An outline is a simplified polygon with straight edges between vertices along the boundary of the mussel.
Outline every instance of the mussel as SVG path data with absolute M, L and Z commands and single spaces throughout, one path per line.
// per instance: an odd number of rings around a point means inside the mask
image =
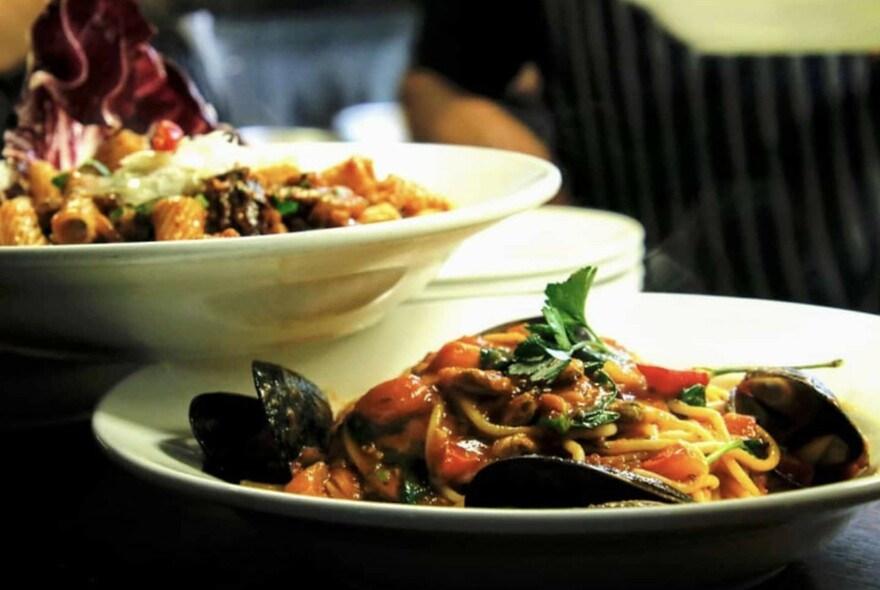
M 526 455 L 496 460 L 479 470 L 466 488 L 465 506 L 488 508 L 558 508 L 632 506 L 687 503 L 693 501 L 691 497 L 657 480 L 628 471 L 546 455 Z
M 731 400 L 735 411 L 754 416 L 759 424 L 777 441 L 783 452 L 783 458 L 775 473 L 782 479 L 776 485 L 782 487 L 801 487 L 851 479 L 867 466 L 868 456 L 866 439 L 841 408 L 834 395 L 823 382 L 797 369 L 787 368 L 758 368 L 748 371 L 733 390 Z
M 203 471 L 235 484 L 245 479 L 268 483 L 285 483 L 291 479 L 290 464 L 305 447 L 325 448 L 329 441 L 333 420 L 333 412 L 326 395 L 313 383 L 301 375 L 277 364 L 256 360 L 252 364 L 252 371 L 257 397 L 237 393 L 213 392 L 199 394 L 190 402 L 189 419 L 192 431 L 204 455 Z

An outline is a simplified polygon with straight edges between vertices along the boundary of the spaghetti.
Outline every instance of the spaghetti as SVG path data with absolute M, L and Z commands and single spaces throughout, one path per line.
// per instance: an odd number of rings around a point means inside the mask
M 526 454 L 554 455 L 631 471 L 656 479 L 700 501 L 759 496 L 768 493 L 766 478 L 780 461 L 780 445 L 749 416 L 728 411 L 727 391 L 712 383 L 705 387 L 705 407 L 656 393 L 639 372 L 636 357 L 621 354 L 597 367 L 574 361 L 552 383 L 536 383 L 498 368 L 485 368 L 487 356 L 512 356 L 518 344 L 529 336 L 526 324 L 516 325 L 497 333 L 459 338 L 432 352 L 403 375 L 375 386 L 343 412 L 336 423 L 337 442 L 317 462 L 346 464 L 362 483 L 351 498 L 462 506 L 468 482 L 480 468 L 497 459 Z M 592 427 L 578 425 L 609 389 L 617 391 L 606 407 L 615 419 Z M 298 460 L 290 487 L 296 487 L 310 465 Z M 610 386 L 601 375 L 625 375 L 625 379 Z
M 469 485 L 483 468 L 496 461 L 523 456 L 553 457 L 597 466 L 596 470 L 654 482 L 677 498 L 701 502 L 762 496 L 774 491 L 849 479 L 864 471 L 868 463 L 866 442 L 821 384 L 795 369 L 672 369 L 645 363 L 634 353 L 609 338 L 599 337 L 588 325 L 582 309 L 596 269 L 588 266 L 561 283 L 548 284 L 542 318 L 511 324 L 447 342 L 400 375 L 376 385 L 341 411 L 332 424 L 329 444 L 323 448 L 305 447 L 291 464 L 292 479 L 279 489 L 320 496 L 446 506 L 465 506 Z M 731 390 L 725 387 L 718 374 L 744 373 Z M 783 427 L 763 416 L 769 412 L 784 417 Z M 743 405 L 744 401 L 769 401 L 769 405 Z

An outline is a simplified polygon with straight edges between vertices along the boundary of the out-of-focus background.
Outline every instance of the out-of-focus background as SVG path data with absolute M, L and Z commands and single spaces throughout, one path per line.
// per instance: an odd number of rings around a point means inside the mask
M 257 136 L 268 127 L 283 127 L 288 139 L 315 139 L 379 134 L 387 139 L 406 139 L 406 130 L 396 104 L 399 84 L 406 68 L 419 19 L 419 3 L 414 0 L 150 0 L 141 0 L 145 13 L 160 30 L 153 44 L 186 67 L 210 102 L 214 104 L 222 120 Z
M 345 121 L 338 124 L 361 133 L 379 130 L 390 139 L 405 139 L 405 131 L 399 123 L 396 98 L 418 22 L 419 4 L 412 0 L 139 0 L 144 12 L 159 31 L 152 44 L 184 67 L 224 121 L 256 134 L 268 127 L 285 127 L 285 132 L 309 139 L 334 138 L 334 117 Z M 7 127 L 22 80 L 24 60 L 0 59 L 0 119 Z M 0 33 L 23 33 L 28 19 L 46 2 L 42 0 L 2 0 L 10 3 L 0 15 Z M 340 112 L 354 105 L 362 105 L 354 112 Z

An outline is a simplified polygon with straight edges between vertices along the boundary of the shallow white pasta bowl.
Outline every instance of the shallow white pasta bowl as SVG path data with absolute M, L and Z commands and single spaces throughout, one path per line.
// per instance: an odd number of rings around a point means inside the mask
M 320 170 L 357 155 L 373 158 L 377 177 L 395 173 L 453 201 L 453 211 L 380 223 L 268 236 L 164 242 L 52 246 L 0 247 L 0 348 L 98 357 L 163 358 L 228 355 L 302 341 L 336 337 L 371 326 L 396 305 L 422 289 L 457 245 L 474 233 L 506 217 L 537 206 L 553 198 L 560 184 L 560 172 L 551 163 L 519 153 L 471 147 L 402 143 L 299 142 L 267 146 L 274 152 L 290 154 L 303 170 Z
M 599 299 L 588 304 L 588 316 L 595 330 L 619 341 L 647 359 L 672 366 L 787 365 L 841 358 L 844 366 L 815 372 L 837 395 L 846 411 L 868 438 L 872 473 L 858 479 L 764 497 L 662 507 L 528 510 L 421 507 L 304 497 L 225 483 L 202 472 L 200 451 L 188 424 L 188 404 L 195 395 L 207 391 L 252 391 L 249 356 L 220 362 L 164 363 L 147 367 L 118 384 L 98 404 L 91 425 L 109 456 L 148 482 L 238 511 L 266 535 L 266 546 L 287 557 L 271 562 L 301 579 L 312 573 L 338 581 L 347 587 L 498 588 L 744 588 L 771 575 L 789 563 L 809 558 L 845 528 L 863 504 L 880 500 L 880 373 L 875 369 L 880 346 L 880 317 L 840 310 L 767 301 L 640 292 L 624 300 Z M 542 303 L 540 294 L 407 301 L 375 326 L 326 346 L 320 343 L 278 350 L 264 360 L 281 363 L 310 377 L 340 403 L 364 393 L 369 386 L 395 375 L 447 340 L 516 318 L 532 316 Z

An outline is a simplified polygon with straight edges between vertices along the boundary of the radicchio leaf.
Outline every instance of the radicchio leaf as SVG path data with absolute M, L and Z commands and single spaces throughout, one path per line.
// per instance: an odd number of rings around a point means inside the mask
M 45 159 L 60 169 L 75 167 L 90 157 L 99 142 L 123 127 L 144 134 L 161 118 L 175 121 L 189 135 L 203 134 L 217 127 L 216 115 L 183 71 L 148 44 L 156 30 L 145 18 L 136 0 L 52 0 L 33 26 L 31 33 L 32 44 L 22 96 L 16 108 L 18 128 L 6 132 L 3 156 L 20 165 L 34 159 Z

